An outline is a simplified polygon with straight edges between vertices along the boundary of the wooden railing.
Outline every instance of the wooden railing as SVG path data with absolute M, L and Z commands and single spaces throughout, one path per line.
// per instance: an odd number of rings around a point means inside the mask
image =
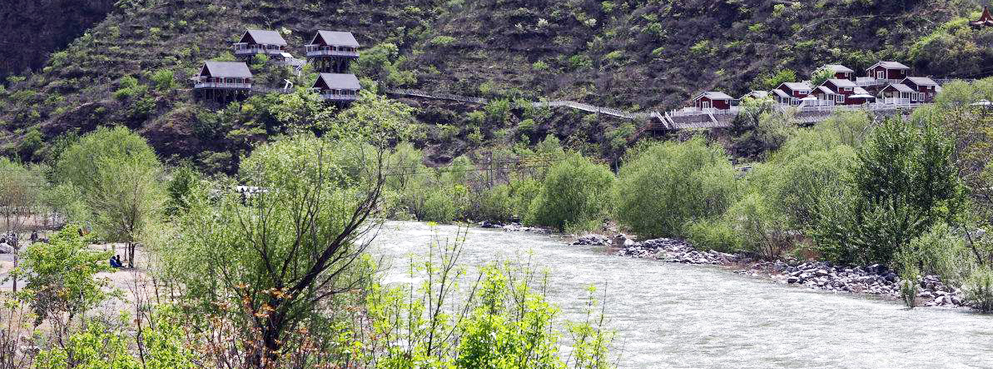
M 342 50 L 336 50 L 328 49 L 323 47 L 319 47 L 307 46 L 306 53 L 307 57 L 335 56 L 356 58 L 360 56 L 359 52 L 354 50 L 350 51 Z
M 197 82 L 193 85 L 195 89 L 209 88 L 224 89 L 252 89 L 252 83 L 245 83 L 211 82 Z
M 327 100 L 336 101 L 354 101 L 358 99 L 358 94 L 344 94 L 324 93 L 320 94 L 321 99 L 327 101 Z

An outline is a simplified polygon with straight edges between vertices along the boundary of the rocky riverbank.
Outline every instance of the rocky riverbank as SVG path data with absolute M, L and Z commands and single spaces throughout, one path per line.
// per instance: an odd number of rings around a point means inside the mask
M 826 261 L 814 262 L 765 261 L 756 259 L 745 254 L 732 254 L 713 251 L 696 250 L 692 245 L 682 240 L 662 238 L 636 242 L 619 235 L 612 238 L 596 235 L 589 235 L 578 238 L 574 245 L 598 245 L 619 247 L 616 255 L 688 264 L 717 265 L 732 268 L 738 273 L 767 278 L 780 283 L 801 286 L 818 290 L 848 293 L 877 295 L 898 300 L 900 291 L 899 284 L 900 280 L 896 273 L 882 265 L 859 267 L 836 265 Z M 930 275 L 920 278 L 917 282 L 919 287 L 917 299 L 919 306 L 964 306 L 961 290 L 944 285 L 937 276 Z

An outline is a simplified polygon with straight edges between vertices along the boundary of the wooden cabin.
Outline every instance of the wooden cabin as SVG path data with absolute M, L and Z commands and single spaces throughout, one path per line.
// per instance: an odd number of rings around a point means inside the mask
M 918 93 L 913 89 L 901 83 L 894 83 L 887 86 L 880 91 L 879 96 L 881 100 L 880 102 L 888 104 L 907 104 L 914 103 Z
M 918 95 L 916 101 L 929 103 L 932 102 L 937 93 L 940 91 L 940 87 L 933 79 L 926 77 L 908 77 L 900 83 L 914 90 Z
M 198 75 L 194 79 L 194 94 L 200 97 L 216 100 L 227 100 L 246 97 L 251 90 L 253 77 L 246 63 L 242 62 L 230 62 L 208 61 L 202 66 Z
M 694 99 L 694 106 L 698 109 L 706 111 L 707 110 L 730 110 L 733 98 L 725 93 L 712 91 L 710 92 L 704 92 L 698 95 Z
M 970 26 L 977 29 L 985 27 L 993 27 L 993 13 L 992 15 L 988 6 L 984 8 L 982 14 L 978 20 L 974 21 L 970 21 Z
M 358 49 L 360 46 L 352 33 L 348 32 L 318 30 L 310 43 L 306 47 L 307 57 L 319 72 L 337 73 L 339 74 L 348 72 L 350 62 L 359 57 Z
M 892 61 L 881 61 L 866 69 L 866 76 L 878 80 L 889 80 L 898 83 L 907 77 L 909 72 L 910 68 L 898 62 Z
M 324 101 L 340 103 L 345 103 L 357 100 L 359 91 L 362 87 L 355 75 L 351 74 L 321 73 L 312 88 L 319 94 Z
M 823 66 L 822 65 L 822 69 L 830 70 L 833 74 L 833 78 L 838 79 L 855 80 L 855 72 L 851 69 L 842 65 L 828 64 Z
M 772 92 L 776 95 L 775 99 L 779 104 L 795 105 L 799 105 L 800 100 L 810 95 L 812 88 L 808 82 L 785 82 L 777 86 Z
M 278 31 L 264 30 L 247 30 L 240 39 L 239 41 L 233 44 L 235 56 L 241 58 L 249 58 L 253 57 L 257 54 L 262 54 L 272 58 L 281 60 L 291 58 L 291 55 L 285 51 L 287 44 Z
M 864 89 L 858 86 L 849 79 L 840 79 L 835 78 L 829 79 L 824 82 L 814 90 L 814 95 L 821 101 L 832 101 L 834 105 L 860 105 L 870 102 L 874 97 Z

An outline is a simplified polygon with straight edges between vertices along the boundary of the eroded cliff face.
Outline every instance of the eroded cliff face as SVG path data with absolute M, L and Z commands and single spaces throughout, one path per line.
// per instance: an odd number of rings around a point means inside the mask
M 91 27 L 103 20 L 114 7 L 114 0 L 2 0 L 0 6 L 0 48 L 6 50 L 0 60 L 0 78 L 15 74 L 25 74 L 29 70 L 35 70 L 42 67 L 50 54 L 65 47 L 74 39 Z

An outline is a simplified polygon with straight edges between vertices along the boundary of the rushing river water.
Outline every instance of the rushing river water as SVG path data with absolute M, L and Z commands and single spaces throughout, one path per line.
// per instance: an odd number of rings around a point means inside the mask
M 626 368 L 993 368 L 993 318 L 965 311 L 933 308 L 905 309 L 899 303 L 849 295 L 818 292 L 736 274 L 714 267 L 684 265 L 613 256 L 600 247 L 571 246 L 552 236 L 472 228 L 469 232 L 461 261 L 469 265 L 481 265 L 489 261 L 518 260 L 532 252 L 532 262 L 550 271 L 550 300 L 561 308 L 565 319 L 578 319 L 584 308 L 587 287 L 595 283 L 601 290 L 606 282 L 607 312 L 611 327 L 619 332 L 613 350 L 621 354 L 619 366 Z M 421 223 L 389 222 L 384 227 L 370 251 L 393 261 L 388 276 L 402 277 L 410 253 L 423 253 L 433 235 L 452 237 L 457 229 L 452 226 L 431 227 Z

